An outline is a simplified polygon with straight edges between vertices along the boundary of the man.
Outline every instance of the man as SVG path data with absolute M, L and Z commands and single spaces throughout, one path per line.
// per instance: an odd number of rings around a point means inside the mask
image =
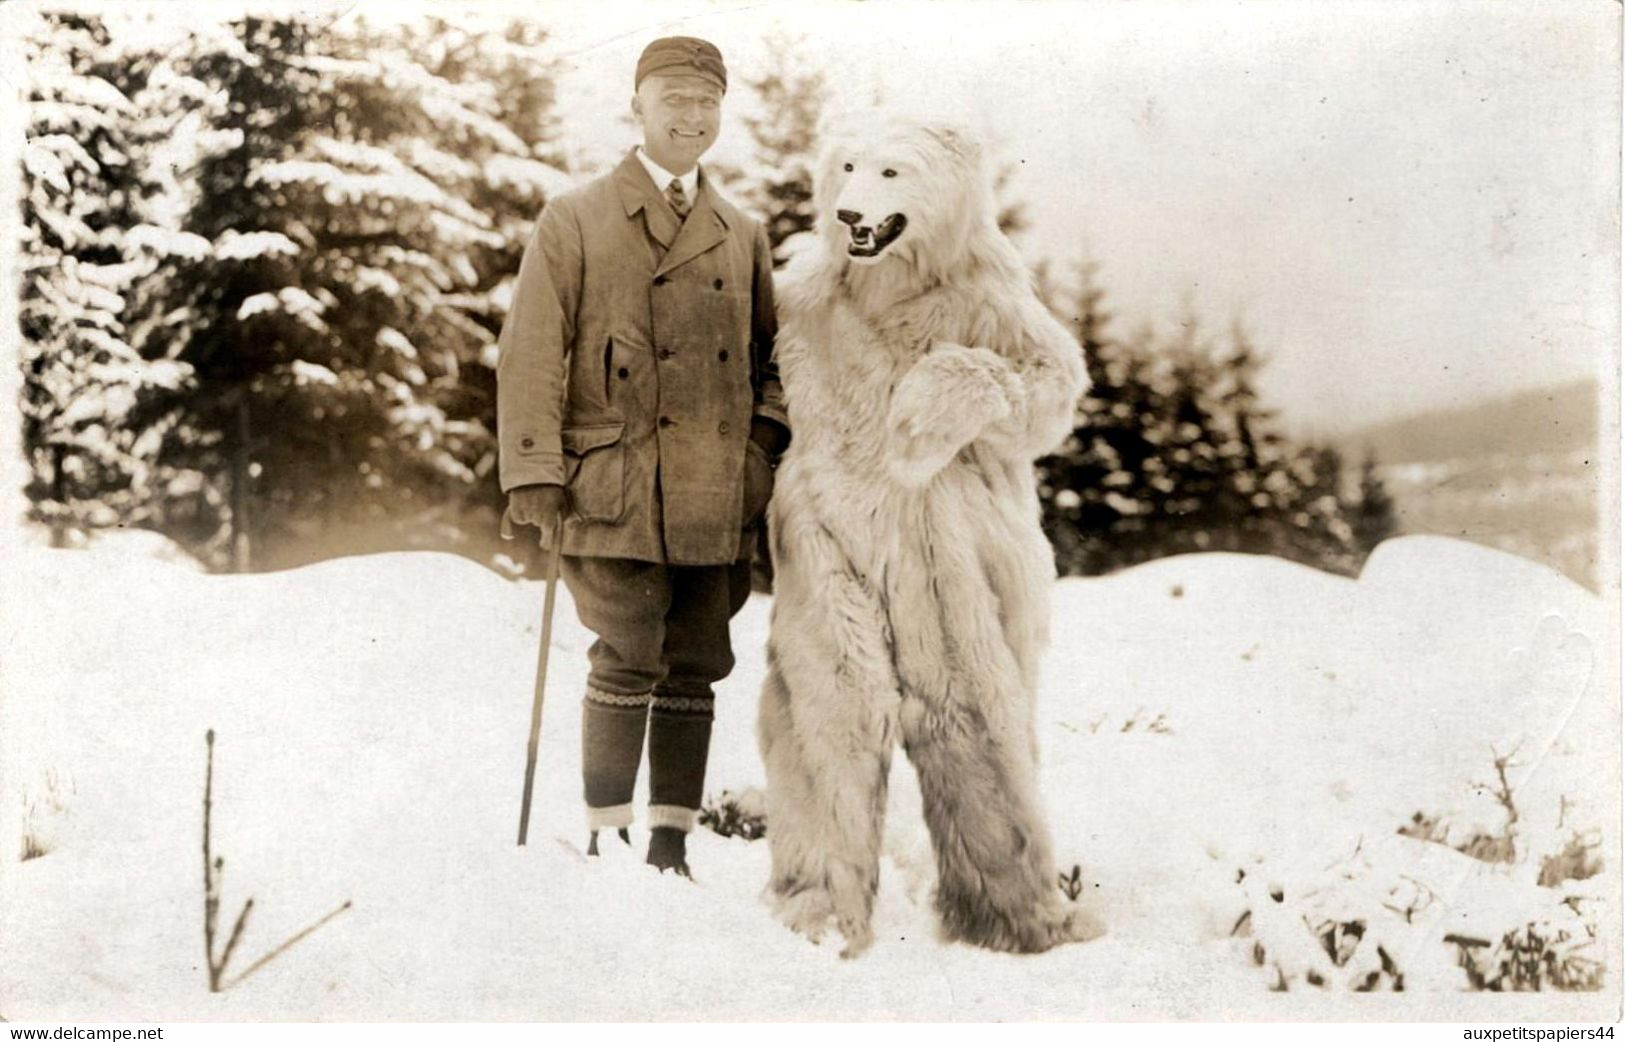
M 727 74 L 718 48 L 703 40 L 674 36 L 649 43 L 636 66 L 632 111 L 644 139 L 610 174 L 548 202 L 526 251 L 501 339 L 498 384 L 500 478 L 512 523 L 540 527 L 544 548 L 562 531 L 562 574 L 583 624 L 595 633 L 582 721 L 582 765 L 590 854 L 598 853 L 598 830 L 614 827 L 628 843 L 632 796 L 647 730 L 650 770 L 648 863 L 687 875 L 686 840 L 700 807 L 713 713 L 713 685 L 732 670 L 728 623 L 749 595 L 749 553 L 771 489 L 773 463 L 790 438 L 772 351 L 774 328 L 770 252 L 764 229 L 720 197 L 697 163 L 718 134 Z

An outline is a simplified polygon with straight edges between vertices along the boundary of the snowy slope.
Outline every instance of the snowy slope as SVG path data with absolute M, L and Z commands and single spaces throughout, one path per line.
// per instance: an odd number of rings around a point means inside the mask
M 1 719 L 6 851 L 31 843 L 43 856 L 0 861 L 0 1014 L 10 1019 L 1158 1018 L 1552 1015 L 1593 1018 L 1619 1008 L 1616 620 L 1604 602 L 1550 571 L 1495 551 L 1418 536 L 1384 544 L 1357 582 L 1265 558 L 1205 554 L 1163 560 L 1104 579 L 1060 582 L 1042 713 L 1043 781 L 1061 866 L 1081 865 L 1082 895 L 1110 925 L 1105 939 L 1033 957 L 1001 956 L 936 940 L 928 899 L 933 872 L 912 774 L 898 757 L 874 950 L 851 964 L 782 930 L 756 897 L 768 874 L 766 845 L 699 832 L 691 850 L 698 884 L 656 875 L 616 843 L 599 863 L 585 860 L 577 784 L 578 699 L 589 641 L 562 589 L 529 847 L 513 845 L 541 594 L 456 558 L 422 553 L 353 558 L 261 577 L 204 576 L 130 552 L 28 550 L 7 565 Z M 1451 934 L 1493 940 L 1532 921 L 1599 936 L 1582 954 L 1607 963 L 1604 991 L 1534 998 L 1467 994 Z M 207 992 L 202 939 L 201 804 L 206 728 L 216 730 L 214 850 L 225 857 L 222 920 L 228 926 L 246 896 L 256 902 L 229 976 L 347 899 L 353 907 L 222 995 Z M 735 625 L 739 667 L 721 689 L 709 789 L 760 785 L 753 729 L 769 601 L 755 597 Z M 1447 847 L 1503 829 L 1507 815 L 1487 791 L 1501 753 L 1519 814 L 1516 863 L 1490 866 Z M 1535 885 L 1542 860 L 1579 828 L 1597 842 L 1604 873 L 1557 888 Z M 1365 934 L 1341 966 L 1316 941 L 1321 923 L 1359 921 Z M 1404 977 L 1404 992 L 1360 995 L 1349 989 L 1383 970 L 1378 947 Z M 1396 834 L 1418 812 L 1433 820 L 1439 844 Z

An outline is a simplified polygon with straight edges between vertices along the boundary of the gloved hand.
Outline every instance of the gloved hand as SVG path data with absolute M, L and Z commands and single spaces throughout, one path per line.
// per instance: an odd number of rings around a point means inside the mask
M 507 507 L 502 520 L 502 536 L 506 539 L 513 539 L 512 525 L 533 525 L 546 531 L 552 531 L 569 509 L 567 493 L 563 486 L 557 485 L 532 484 L 514 488 L 509 494 Z

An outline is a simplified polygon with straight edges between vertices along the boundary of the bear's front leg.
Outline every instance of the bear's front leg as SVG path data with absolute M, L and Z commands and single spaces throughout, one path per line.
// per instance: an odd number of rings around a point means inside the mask
M 1021 379 L 1004 359 L 991 350 L 939 342 L 906 373 L 893 390 L 887 420 L 887 465 L 892 478 L 912 488 L 927 484 L 964 446 L 976 439 L 987 425 L 1009 416 L 1012 400 L 1021 400 Z

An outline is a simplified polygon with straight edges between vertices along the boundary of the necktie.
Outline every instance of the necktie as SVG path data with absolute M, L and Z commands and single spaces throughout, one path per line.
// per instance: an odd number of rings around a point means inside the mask
M 690 210 L 690 205 L 679 179 L 674 178 L 669 184 L 665 193 L 665 197 L 680 220 L 685 219 Z

